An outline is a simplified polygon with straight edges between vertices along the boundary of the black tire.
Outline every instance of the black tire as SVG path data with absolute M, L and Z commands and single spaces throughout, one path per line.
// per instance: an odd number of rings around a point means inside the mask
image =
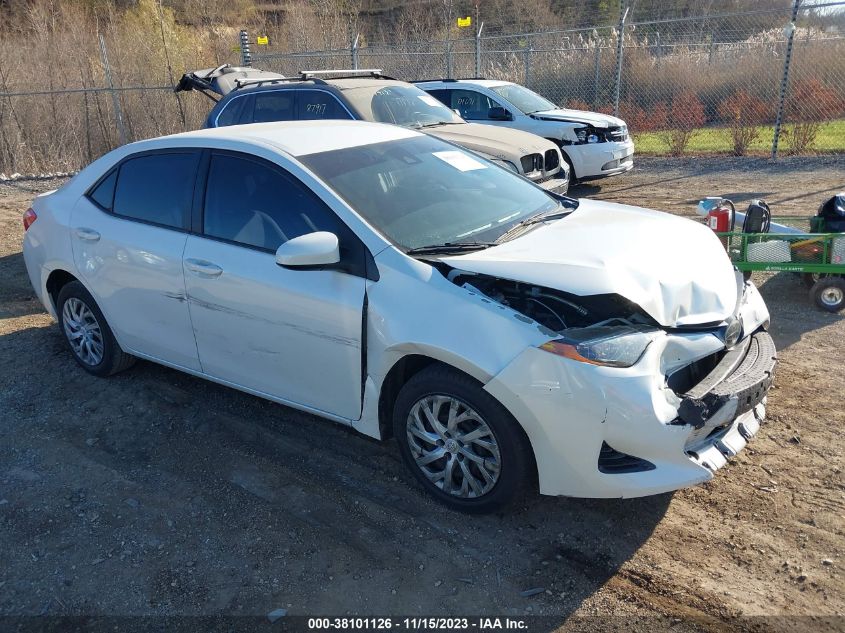
M 393 411 L 393 429 L 404 462 L 426 491 L 448 507 L 462 512 L 475 514 L 488 513 L 500 509 L 531 493 L 531 484 L 535 481 L 536 467 L 529 441 L 514 417 L 474 379 L 452 368 L 440 364 L 430 366 L 412 377 L 400 390 Z M 494 445 L 498 450 L 498 460 L 480 444 L 475 444 L 473 439 L 462 445 L 461 429 L 445 435 L 450 439 L 438 439 L 439 445 L 444 452 L 457 443 L 458 449 L 431 464 L 436 468 L 450 460 L 456 469 L 450 478 L 452 483 L 475 481 L 478 487 L 478 478 L 467 479 L 463 473 L 482 474 L 477 461 L 466 456 L 470 453 L 476 458 L 483 456 L 484 468 L 489 471 L 487 464 L 498 465 L 498 472 L 492 484 L 488 481 L 483 486 L 490 486 L 489 490 L 480 489 L 462 497 L 445 491 L 431 480 L 417 463 L 413 451 L 423 444 L 416 438 L 417 448 L 412 448 L 409 436 L 409 421 L 418 404 L 433 396 L 446 396 L 473 410 L 492 433 Z M 469 421 L 460 424 L 476 425 L 476 420 L 471 415 Z M 430 441 L 432 450 L 438 450 Z
M 61 288 L 56 303 L 59 327 L 74 358 L 81 367 L 93 375 L 104 377 L 123 371 L 133 365 L 136 359 L 122 350 L 115 339 L 111 330 L 96 302 L 84 286 L 79 281 L 71 281 Z M 82 303 L 87 307 L 99 328 L 100 336 L 98 340 L 102 346 L 102 352 L 100 361 L 95 363 L 86 361 L 74 347 L 71 341 L 65 323 L 65 304 L 72 299 Z
M 841 311 L 845 305 L 845 279 L 838 276 L 828 276 L 821 278 L 815 283 L 810 291 L 810 296 L 819 308 L 826 311 L 835 313 Z
M 572 162 L 565 152 L 562 149 L 561 152 L 564 162 L 568 165 L 570 172 L 569 187 L 575 186 L 580 183 L 575 170 L 574 166 Z

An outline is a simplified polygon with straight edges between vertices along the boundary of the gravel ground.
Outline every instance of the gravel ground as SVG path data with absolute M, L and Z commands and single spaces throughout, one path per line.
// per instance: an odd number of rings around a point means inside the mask
M 280 607 L 294 614 L 545 614 L 544 628 L 614 628 L 613 620 L 580 620 L 571 616 L 660 616 L 667 627 L 703 630 L 793 628 L 842 631 L 845 619 L 784 621 L 783 616 L 845 615 L 845 486 L 842 481 L 844 318 L 816 310 L 795 275 L 755 276 L 772 311 L 772 333 L 780 351 L 779 375 L 770 396 L 768 421 L 748 448 L 705 486 L 638 500 L 529 499 L 514 513 L 470 518 L 447 510 L 428 499 L 402 467 L 394 444 L 375 442 L 317 418 L 146 362 L 108 380 L 93 378 L 76 367 L 58 331 L 32 295 L 20 251 L 21 215 L 34 193 L 57 183 L 0 184 L 0 610 L 0 616 L 51 615 L 265 615 Z M 701 160 L 642 159 L 629 175 L 578 187 L 573 193 L 690 215 L 699 197 L 725 193 L 737 201 L 764 196 L 778 214 L 810 215 L 824 198 L 845 187 L 845 158 L 787 159 L 772 165 L 763 160 L 718 157 Z

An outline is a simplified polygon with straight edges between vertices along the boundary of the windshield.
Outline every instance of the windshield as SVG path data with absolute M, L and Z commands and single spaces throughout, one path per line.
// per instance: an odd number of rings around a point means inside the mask
M 495 240 L 518 222 L 531 216 L 558 208 L 558 201 L 528 181 L 471 153 L 429 136 L 415 137 L 300 156 L 299 160 L 324 181 L 357 212 L 389 239 L 405 250 L 448 243 L 487 242 Z
M 464 123 L 462 119 L 440 101 L 413 85 L 365 86 L 345 89 L 344 94 L 365 120 L 417 128 L 441 124 Z
M 558 108 L 555 104 L 534 92 L 522 86 L 514 84 L 506 84 L 490 88 L 491 90 L 503 97 L 525 114 L 529 114 L 540 111 L 552 110 Z

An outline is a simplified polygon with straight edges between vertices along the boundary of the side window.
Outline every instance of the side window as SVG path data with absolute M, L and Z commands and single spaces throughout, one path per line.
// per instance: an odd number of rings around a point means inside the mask
M 128 159 L 122 163 L 118 171 L 114 197 L 113 212 L 121 216 L 175 228 L 184 228 L 189 214 L 192 202 L 199 156 L 199 152 L 167 152 L 146 155 Z
M 454 107 L 450 102 L 450 91 L 445 89 L 439 89 L 437 90 L 427 90 L 426 92 L 438 100 L 451 109 Z
M 468 120 L 489 120 L 489 108 L 501 105 L 484 95 L 476 91 L 468 90 L 456 89 L 451 91 L 451 107 L 458 109 L 462 117 Z
M 297 93 L 298 100 L 297 107 L 298 119 L 303 120 L 328 119 L 345 119 L 347 120 L 351 118 L 348 113 L 333 95 L 326 92 L 313 90 L 302 90 Z
M 214 154 L 211 159 L 205 201 L 203 231 L 206 235 L 272 251 L 285 241 L 314 231 L 330 231 L 338 235 L 343 245 L 343 237 L 351 232 L 331 210 L 298 180 L 265 163 L 232 155 Z
M 114 196 L 118 169 L 113 169 L 111 173 L 96 186 L 93 190 L 89 192 L 88 197 L 99 206 L 107 211 L 111 211 L 113 206 Z
M 295 120 L 294 106 L 295 102 L 295 92 L 291 90 L 285 90 L 283 91 L 273 91 L 259 92 L 254 95 L 255 102 L 252 120 L 252 122 L 261 122 L 284 121 Z
M 237 97 L 230 100 L 224 107 L 222 111 L 217 115 L 216 126 L 219 127 L 234 125 L 238 124 L 246 102 L 249 100 L 249 97 Z

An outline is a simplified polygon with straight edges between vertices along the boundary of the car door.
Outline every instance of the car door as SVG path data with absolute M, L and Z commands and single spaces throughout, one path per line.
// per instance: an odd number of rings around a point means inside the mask
M 189 150 L 148 152 L 127 158 L 109 172 L 76 203 L 71 215 L 71 235 L 75 263 L 84 283 L 96 300 L 122 347 L 129 351 L 193 370 L 200 369 L 186 298 L 182 261 L 189 223 L 200 152 Z
M 242 153 L 210 152 L 204 203 L 196 234 L 188 237 L 184 258 L 187 292 L 202 371 L 211 376 L 279 399 L 348 419 L 360 418 L 362 386 L 362 332 L 365 280 L 363 275 L 364 247 L 356 237 L 316 195 L 281 167 Z M 342 261 L 338 266 L 316 270 L 285 268 L 276 264 L 275 251 L 282 242 L 314 231 L 330 231 L 339 236 Z

